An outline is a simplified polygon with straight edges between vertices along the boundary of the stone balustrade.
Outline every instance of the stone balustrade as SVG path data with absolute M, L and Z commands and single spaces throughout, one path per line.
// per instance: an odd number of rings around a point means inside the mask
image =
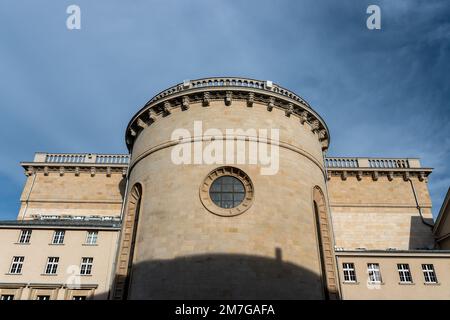
M 368 159 L 369 163 L 369 167 L 374 168 L 410 168 L 409 162 L 408 159 Z
M 327 168 L 362 168 L 397 169 L 422 168 L 419 159 L 411 158 L 373 158 L 351 157 L 325 157 L 325 164 Z M 128 164 L 130 159 L 129 154 L 104 154 L 82 153 L 78 154 L 70 153 L 36 153 L 34 159 L 34 163 L 61 163 L 74 164 L 78 163 L 107 164 Z
M 359 167 L 358 158 L 341 158 L 343 157 L 338 158 L 332 157 L 334 158 L 325 158 L 325 163 L 326 167 L 331 168 L 357 168 Z
M 273 83 L 272 81 L 265 81 L 236 77 L 213 77 L 209 78 L 206 78 L 194 80 L 186 80 L 163 91 L 154 96 L 146 105 L 147 105 L 173 94 L 177 94 L 183 91 L 196 88 L 219 87 L 245 87 L 274 92 L 295 100 L 305 105 L 310 106 L 307 102 L 293 92 Z
M 34 163 L 50 163 L 73 164 L 128 164 L 130 158 L 128 154 L 104 154 L 82 153 L 78 154 L 68 153 L 36 153 L 34 159 Z
M 411 158 L 360 158 L 338 157 L 325 157 L 325 164 L 327 168 L 361 168 L 384 169 L 400 169 L 421 168 L 421 165 L 419 159 Z
M 115 155 L 103 154 L 98 154 L 96 157 L 96 163 L 107 164 L 128 164 L 130 159 L 129 155 L 127 154 L 119 154 Z

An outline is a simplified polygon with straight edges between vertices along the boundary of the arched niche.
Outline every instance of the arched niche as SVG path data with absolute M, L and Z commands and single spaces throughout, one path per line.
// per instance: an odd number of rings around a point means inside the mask
M 119 250 L 117 255 L 116 270 L 112 299 L 117 300 L 126 299 L 127 297 L 133 261 L 133 256 L 135 245 L 139 214 L 142 201 L 142 186 L 137 183 L 132 188 L 127 198 L 127 203 L 124 216 L 123 216 Z
M 337 285 L 337 279 L 335 265 L 334 261 L 333 246 L 331 235 L 331 225 L 328 214 L 327 207 L 324 195 L 320 187 L 316 186 L 313 189 L 313 207 L 316 224 L 318 239 L 322 273 L 324 280 L 325 294 L 327 299 L 338 299 L 339 295 Z

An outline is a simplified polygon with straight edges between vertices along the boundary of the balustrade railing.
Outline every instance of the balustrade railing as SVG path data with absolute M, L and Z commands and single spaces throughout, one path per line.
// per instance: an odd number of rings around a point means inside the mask
M 49 153 L 36 153 L 35 156 L 34 162 L 57 163 L 63 163 L 72 164 L 81 163 L 110 164 L 128 164 L 130 159 L 129 154 L 87 154 Z
M 408 159 L 369 159 L 369 167 L 374 168 L 410 168 L 409 162 Z
M 358 160 L 357 158 L 325 158 L 325 163 L 327 167 L 332 168 L 355 168 L 359 167 Z
M 416 159 L 401 159 L 379 158 L 366 158 L 344 157 L 325 157 L 325 163 L 326 167 L 331 168 L 374 168 L 387 169 L 410 168 L 416 168 L 420 167 L 420 162 Z M 126 154 L 91 154 L 47 153 L 36 153 L 34 162 L 59 163 L 84 163 L 107 164 L 128 164 L 130 160 L 130 155 Z
M 129 162 L 129 155 L 97 155 L 96 159 L 96 163 L 115 164 L 128 164 Z
M 86 159 L 87 154 L 47 154 L 46 153 L 45 162 L 52 163 L 84 163 Z
M 308 105 L 302 98 L 293 92 L 273 83 L 272 81 L 265 81 L 250 79 L 235 77 L 214 77 L 212 78 L 206 78 L 194 80 L 187 80 L 171 87 L 155 95 L 147 104 L 147 105 L 153 102 L 161 99 L 167 96 L 181 92 L 189 89 L 211 87 L 243 87 L 259 89 L 274 92 L 285 96 L 302 103 Z
M 325 163 L 326 167 L 331 168 L 378 168 L 382 169 L 415 168 L 420 168 L 420 162 L 416 159 L 402 159 L 380 158 L 358 158 L 336 157 L 325 157 Z

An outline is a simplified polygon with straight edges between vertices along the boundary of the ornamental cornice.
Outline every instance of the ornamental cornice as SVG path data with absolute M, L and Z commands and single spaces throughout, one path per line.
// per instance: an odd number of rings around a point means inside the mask
M 88 164 L 78 163 L 74 164 L 60 163 L 21 163 L 21 166 L 24 168 L 26 176 L 30 176 L 37 173 L 42 173 L 45 175 L 54 174 L 58 174 L 59 176 L 63 176 L 67 174 L 72 174 L 78 176 L 83 173 L 89 173 L 92 177 L 98 174 L 105 174 L 109 177 L 113 174 L 120 174 L 125 177 L 127 174 L 128 164 Z
M 246 101 L 247 107 L 252 108 L 255 102 L 265 105 L 269 113 L 275 108 L 282 109 L 287 117 L 297 117 L 300 125 L 308 125 L 311 131 L 316 134 L 324 150 L 328 149 L 330 138 L 329 130 L 323 120 L 311 107 L 306 101 L 294 93 L 269 81 L 264 81 L 242 78 L 217 77 L 186 81 L 169 88 L 156 95 L 146 103 L 136 115 L 132 118 L 127 127 L 125 136 L 127 147 L 131 151 L 134 142 L 140 132 L 159 119 L 170 115 L 173 109 L 179 108 L 183 111 L 189 110 L 190 104 L 199 103 L 204 107 L 209 107 L 212 101 L 223 101 L 226 106 L 232 107 L 234 101 Z
M 378 181 L 380 177 L 385 177 L 388 181 L 392 181 L 396 178 L 400 178 L 406 181 L 411 177 L 415 177 L 420 181 L 425 181 L 427 182 L 429 174 L 432 172 L 432 168 L 327 168 L 327 177 L 329 181 L 333 177 L 340 177 L 342 181 L 348 180 L 349 177 L 353 177 L 360 181 L 364 177 L 371 177 L 373 181 Z

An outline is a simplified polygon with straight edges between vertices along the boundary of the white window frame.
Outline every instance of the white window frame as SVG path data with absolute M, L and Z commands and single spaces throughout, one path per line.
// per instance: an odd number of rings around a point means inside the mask
M 90 245 L 96 245 L 98 240 L 98 231 L 87 231 L 86 241 L 85 244 Z
M 53 236 L 52 240 L 52 244 L 64 244 L 65 232 L 65 230 L 55 230 Z
M 409 264 L 403 263 L 399 264 L 397 264 L 398 274 L 399 272 L 400 283 L 408 284 L 413 283 L 412 275 L 411 273 Z M 409 277 L 409 281 L 408 279 Z
M 12 260 L 9 272 L 9 274 L 15 274 L 19 275 L 22 274 L 23 265 L 24 261 L 24 256 L 14 256 Z
M 32 235 L 32 230 L 30 229 L 22 229 L 20 233 L 18 243 L 22 244 L 26 244 L 30 243 L 31 233 Z
M 372 283 L 382 283 L 382 279 L 381 274 L 379 263 L 368 263 L 367 266 L 367 270 L 369 278 L 369 282 Z
M 44 274 L 49 275 L 56 275 L 57 273 L 58 266 L 59 262 L 59 257 L 48 257 L 44 272 Z
M 343 263 L 343 268 L 344 282 L 349 283 L 356 283 L 357 281 L 356 272 L 354 263 Z
M 433 264 L 422 264 L 422 270 L 424 275 L 424 279 L 426 284 L 437 284 L 438 282 L 435 270 Z
M 93 257 L 82 257 L 82 260 L 80 266 L 80 275 L 90 275 L 92 274 L 93 262 Z
M 0 300 L 2 301 L 6 301 L 15 300 L 15 295 L 11 294 L 1 294 L 0 296 Z

